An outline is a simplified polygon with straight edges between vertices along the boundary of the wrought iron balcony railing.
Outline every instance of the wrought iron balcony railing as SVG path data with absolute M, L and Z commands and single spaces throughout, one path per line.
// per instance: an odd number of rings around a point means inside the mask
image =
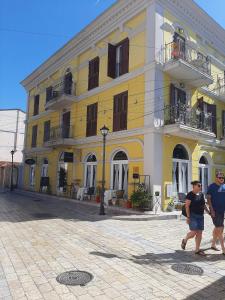
M 45 141 L 45 142 L 61 140 L 61 139 L 72 138 L 73 136 L 73 126 L 61 126 L 59 127 L 53 127 L 50 129 L 50 133 Z
M 172 42 L 165 45 L 163 56 L 164 58 L 164 63 L 166 63 L 170 61 L 175 61 L 180 59 L 185 61 L 196 68 L 201 72 L 211 75 L 211 61 L 209 56 L 206 56 L 197 50 L 192 48 L 188 45 L 185 43 Z
M 67 82 L 64 80 L 61 81 L 55 84 L 52 88 L 52 90 L 48 95 L 46 99 L 46 103 L 50 102 L 48 101 L 52 101 L 56 100 L 63 95 L 75 96 L 76 94 L 76 87 L 75 83 L 71 82 Z
M 212 117 L 213 119 L 212 114 L 203 112 L 198 109 L 194 109 L 189 107 L 190 106 L 182 105 L 175 105 L 177 106 L 167 105 L 169 106 L 165 106 L 164 113 L 164 123 L 165 125 L 174 124 L 180 124 L 185 125 L 189 127 L 194 128 L 213 133 Z

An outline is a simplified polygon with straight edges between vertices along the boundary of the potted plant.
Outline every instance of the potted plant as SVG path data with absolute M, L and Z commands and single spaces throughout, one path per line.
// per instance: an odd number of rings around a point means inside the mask
M 131 207 L 132 209 L 132 203 L 130 199 L 128 199 L 126 203 L 126 208 L 130 209 Z
M 174 201 L 173 197 L 172 199 L 171 197 L 167 207 L 167 211 L 172 212 L 173 211 L 175 207 Z

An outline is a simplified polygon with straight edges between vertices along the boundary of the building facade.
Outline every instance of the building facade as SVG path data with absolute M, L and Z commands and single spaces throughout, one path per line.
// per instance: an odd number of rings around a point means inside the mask
M 13 149 L 14 153 L 14 177 L 13 182 L 15 186 L 22 183 L 22 167 L 23 153 L 22 153 L 24 142 L 24 137 L 25 125 L 26 113 L 19 109 L 1 109 L 0 112 L 0 188 L 10 187 L 11 181 L 11 169 L 12 171 L 11 163 L 12 159 L 11 152 Z
M 151 193 L 159 192 L 163 207 L 166 207 L 170 198 L 189 191 L 191 179 L 201 178 L 205 192 L 208 184 L 213 180 L 216 169 L 225 170 L 225 76 L 225 31 L 191 0 L 120 0 L 88 26 L 45 62 L 22 82 L 28 94 L 26 136 L 25 147 L 25 159 L 31 159 L 32 164 L 25 166 L 25 188 L 38 191 L 43 177 L 48 177 L 52 193 L 61 195 L 72 182 L 76 182 L 83 187 L 96 187 L 101 184 L 102 172 L 102 138 L 100 129 L 104 124 L 111 130 L 107 137 L 106 152 L 106 189 L 122 190 L 128 199 L 134 188 L 134 174 L 145 175 L 141 178 L 150 178 Z

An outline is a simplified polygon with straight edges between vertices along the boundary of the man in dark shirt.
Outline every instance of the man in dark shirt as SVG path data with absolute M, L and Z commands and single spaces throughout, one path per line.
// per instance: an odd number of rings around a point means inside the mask
M 213 238 L 212 242 L 211 247 L 212 250 L 219 251 L 219 249 L 217 249 L 216 244 L 217 239 L 219 239 L 221 246 L 223 255 L 225 255 L 225 250 L 223 234 L 224 226 L 224 222 L 225 200 L 225 192 L 224 175 L 221 171 L 216 174 L 216 181 L 209 186 L 207 193 L 207 200 L 209 207 L 213 223 L 215 227 L 213 231 Z

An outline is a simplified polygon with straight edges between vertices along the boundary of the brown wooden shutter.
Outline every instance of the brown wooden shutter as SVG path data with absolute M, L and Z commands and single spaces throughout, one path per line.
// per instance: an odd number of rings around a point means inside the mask
M 62 123 L 62 138 L 69 138 L 70 136 L 70 111 L 67 112 L 63 114 Z
M 37 145 L 37 130 L 38 126 L 36 125 L 32 127 L 32 138 L 31 147 L 36 147 Z
M 71 95 L 72 93 L 72 87 L 73 81 L 73 77 L 71 72 L 70 72 L 66 74 L 64 78 L 64 93 L 67 94 Z
M 39 114 L 39 95 L 35 95 L 34 100 L 34 105 L 33 114 L 34 116 Z
M 92 104 L 87 106 L 87 113 L 86 130 L 86 136 L 93 136 L 97 134 L 97 120 L 98 108 L 98 104 L 96 103 Z
M 125 74 L 129 72 L 129 40 L 127 37 L 125 40 L 121 42 L 122 49 L 121 50 L 121 70 L 120 75 L 121 75 Z
M 46 142 L 50 140 L 50 120 L 46 121 L 44 123 L 44 132 L 43 141 Z
M 116 46 L 112 45 L 113 44 L 108 44 L 108 71 L 107 75 L 112 78 L 115 78 L 116 76 Z
M 207 104 L 207 109 L 208 113 L 211 113 L 212 115 L 212 129 L 216 136 L 217 136 L 217 116 L 216 109 L 216 105 L 211 104 Z
M 128 98 L 128 93 L 127 91 L 125 92 L 114 96 L 114 100 L 113 117 L 113 131 L 127 130 L 127 116 Z
M 90 90 L 94 88 L 99 86 L 99 57 L 96 57 L 96 58 L 90 61 L 89 62 L 89 68 L 88 85 L 88 90 Z
M 50 101 L 52 99 L 53 93 L 53 87 L 52 86 L 48 86 L 50 87 L 46 88 L 46 102 Z
M 222 136 L 225 137 L 225 111 L 222 111 Z

